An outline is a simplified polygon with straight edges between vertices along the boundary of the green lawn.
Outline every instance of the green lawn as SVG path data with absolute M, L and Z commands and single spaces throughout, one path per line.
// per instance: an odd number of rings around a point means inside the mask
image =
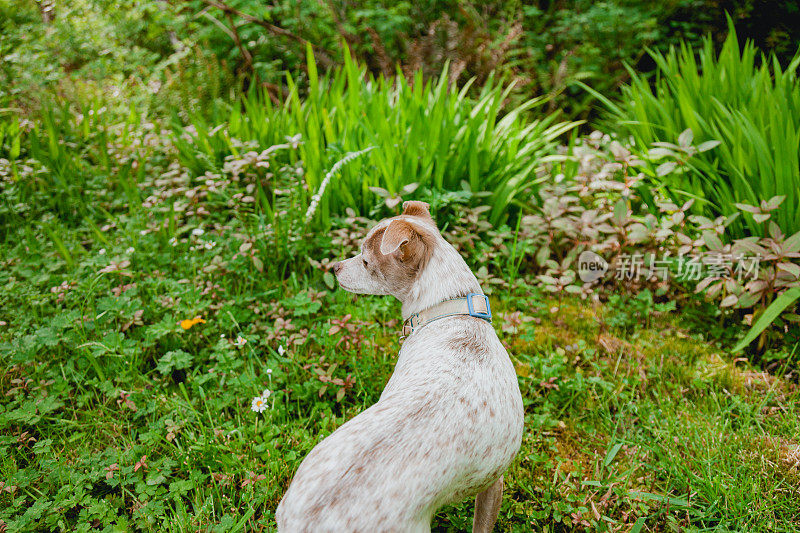
M 75 252 L 67 263 L 52 240 L 30 227 L 27 240 L 2 246 L 0 355 L 4 371 L 0 378 L 0 516 L 9 531 L 70 529 L 274 530 L 273 512 L 296 467 L 311 448 L 342 423 L 376 401 L 392 370 L 398 348 L 399 304 L 383 297 L 357 297 L 328 287 L 319 271 L 275 281 L 267 256 L 263 274 L 240 249 L 240 234 L 222 227 L 184 233 L 172 243 L 147 229 L 148 216 L 133 216 L 104 231 L 105 244 L 92 242 L 87 229 L 63 229 L 58 238 Z M 526 424 L 522 448 L 506 479 L 506 491 L 497 531 L 661 530 L 800 531 L 800 394 L 798 385 L 757 370 L 706 340 L 697 325 L 678 315 L 652 313 L 647 321 L 630 320 L 623 304 L 594 304 L 577 299 L 556 300 L 523 281 L 513 290 L 494 291 L 495 325 L 513 356 L 525 402 Z M 436 531 L 464 531 L 471 525 L 471 501 L 440 511 L 433 526 Z M 267 389 L 271 392 L 264 413 L 251 411 L 251 400 Z M 341 257 L 347 252 L 329 243 L 316 259 Z M 196 317 L 204 318 L 185 331 L 178 322 Z

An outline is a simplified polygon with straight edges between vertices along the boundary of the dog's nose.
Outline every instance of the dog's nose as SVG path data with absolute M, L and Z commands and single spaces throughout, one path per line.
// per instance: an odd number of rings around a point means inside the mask
M 338 274 L 342 268 L 343 267 L 341 260 L 340 262 L 336 262 L 333 266 L 333 270 L 335 274 Z

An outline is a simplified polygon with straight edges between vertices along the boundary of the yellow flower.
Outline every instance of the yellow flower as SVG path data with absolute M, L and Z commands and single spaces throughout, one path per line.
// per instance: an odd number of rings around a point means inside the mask
M 194 317 L 196 318 L 182 320 L 179 325 L 185 330 L 187 330 L 199 323 L 205 323 L 206 321 L 200 317 Z

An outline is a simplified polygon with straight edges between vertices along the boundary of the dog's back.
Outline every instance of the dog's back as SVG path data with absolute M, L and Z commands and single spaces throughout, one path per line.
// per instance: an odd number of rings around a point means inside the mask
M 523 409 L 515 372 L 509 357 L 489 323 L 473 317 L 456 316 L 442 319 L 409 337 L 401 349 L 395 371 L 377 403 L 342 426 L 315 448 L 302 463 L 277 511 L 278 528 L 283 532 L 332 532 L 429 531 L 431 517 L 440 506 L 477 493 L 493 483 L 508 467 L 520 445 L 523 421 Z

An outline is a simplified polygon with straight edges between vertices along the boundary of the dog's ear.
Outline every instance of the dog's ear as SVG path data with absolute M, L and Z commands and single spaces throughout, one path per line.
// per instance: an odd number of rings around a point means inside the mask
M 383 233 L 380 245 L 380 251 L 382 255 L 388 255 L 393 253 L 413 239 L 416 233 L 410 223 L 400 220 L 392 220 L 386 228 Z
M 405 261 L 411 257 L 422 254 L 424 248 L 424 244 L 422 239 L 411 223 L 403 220 L 396 219 L 391 221 L 384 231 L 382 237 L 379 249 L 382 255 L 388 255 L 400 250 L 401 252 L 401 259 Z
M 407 201 L 403 203 L 403 210 L 402 214 L 410 216 L 416 216 L 432 220 L 429 210 L 429 204 L 424 202 L 418 201 Z

